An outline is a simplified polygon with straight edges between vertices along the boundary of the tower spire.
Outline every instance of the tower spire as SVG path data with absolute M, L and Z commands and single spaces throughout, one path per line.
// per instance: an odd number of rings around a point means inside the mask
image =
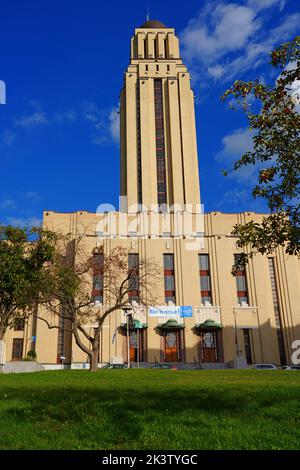
M 146 20 L 149 21 L 150 20 L 149 11 L 149 4 L 147 7 L 147 13 Z

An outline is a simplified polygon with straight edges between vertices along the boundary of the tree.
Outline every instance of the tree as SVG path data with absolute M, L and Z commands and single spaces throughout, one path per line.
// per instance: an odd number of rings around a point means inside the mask
M 9 226 L 0 226 L 0 341 L 2 341 L 8 328 L 12 328 L 19 318 L 26 318 L 32 313 L 33 305 L 38 299 L 41 286 L 41 281 L 46 264 L 51 261 L 54 251 L 56 236 L 51 232 L 37 228 L 33 228 L 30 230 L 15 227 Z
M 234 227 L 234 233 L 238 238 L 238 245 L 243 248 L 250 247 L 249 253 L 241 255 L 238 259 L 239 266 L 245 264 L 254 253 L 271 254 L 278 246 L 284 246 L 286 253 L 296 255 L 300 254 L 300 149 L 300 115 L 297 109 L 300 101 L 298 96 L 292 94 L 292 87 L 296 80 L 300 80 L 300 35 L 293 40 L 283 44 L 271 53 L 271 65 L 278 68 L 281 72 L 273 85 L 264 84 L 258 80 L 250 81 L 237 80 L 222 96 L 223 101 L 231 97 L 237 105 L 238 109 L 242 109 L 246 114 L 250 128 L 253 133 L 253 150 L 245 153 L 234 165 L 231 171 L 235 171 L 244 166 L 259 164 L 264 167 L 259 170 L 258 181 L 252 192 L 254 198 L 260 197 L 266 200 L 271 212 L 268 216 L 264 216 L 261 225 L 252 221 L 245 224 L 239 224 Z
M 82 236 L 73 239 L 65 235 L 58 246 L 54 262 L 49 264 L 45 278 L 40 301 L 47 308 L 43 313 L 38 313 L 38 319 L 45 322 L 49 328 L 62 329 L 72 335 L 78 347 L 88 355 L 90 363 L 90 371 L 97 371 L 100 345 L 100 335 L 103 324 L 108 316 L 117 311 L 132 308 L 131 299 L 138 298 L 139 305 L 145 307 L 156 303 L 156 284 L 159 278 L 159 271 L 155 262 L 150 259 L 137 259 L 134 264 L 128 265 L 128 252 L 125 248 L 119 247 L 114 248 L 109 254 L 105 255 L 102 247 L 93 249 L 93 253 L 88 253 L 82 246 Z M 105 300 L 102 306 L 97 306 L 97 297 Z M 90 323 L 94 325 L 91 333 L 87 327 Z

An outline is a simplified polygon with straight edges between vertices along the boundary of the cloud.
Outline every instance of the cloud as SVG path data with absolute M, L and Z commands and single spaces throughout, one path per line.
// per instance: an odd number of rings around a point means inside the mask
M 75 111 L 69 110 L 70 111 L 65 111 L 56 113 L 53 117 L 53 120 L 59 123 L 72 123 L 78 120 L 78 115 Z
M 250 200 L 250 196 L 249 192 L 244 189 L 240 190 L 236 188 L 236 189 L 231 190 L 224 193 L 222 200 L 217 203 L 217 207 L 221 207 L 227 205 L 237 205 L 244 204 Z
M 21 127 L 29 129 L 30 128 L 35 128 L 45 124 L 48 123 L 48 118 L 45 112 L 41 111 L 37 111 L 30 115 L 24 116 L 21 118 L 16 120 L 16 124 Z
M 28 227 L 37 226 L 41 225 L 42 221 L 40 218 L 34 217 L 18 218 L 20 217 L 8 217 L 7 222 L 10 225 L 22 227 Z
M 247 3 L 248 6 L 254 9 L 258 12 L 259 11 L 275 6 L 280 10 L 278 11 L 282 11 L 285 6 L 286 2 L 285 0 L 248 0 Z
M 118 108 L 113 107 L 111 111 L 109 117 L 109 127 L 111 135 L 114 141 L 117 143 L 119 142 L 119 138 L 120 130 L 119 132 L 120 122 Z
M 10 130 L 9 129 L 5 129 L 0 136 L 0 140 L 7 146 L 10 147 L 14 142 L 16 138 L 16 134 Z
M 3 209 L 15 209 L 16 207 L 15 201 L 13 199 L 7 198 L 0 202 L 0 208 Z
M 234 162 L 241 158 L 244 153 L 253 149 L 253 140 L 252 142 L 253 133 L 247 128 L 240 128 L 235 130 L 230 134 L 223 137 L 221 150 L 215 155 L 215 159 L 225 165 L 225 169 L 230 170 L 233 166 Z M 239 170 L 228 173 L 228 177 L 236 180 L 239 182 L 252 185 L 257 179 L 257 176 L 259 165 L 249 165 L 241 167 Z
M 41 198 L 39 194 L 33 191 L 28 191 L 24 193 L 25 198 L 29 200 L 34 201 L 40 200 L 40 198 Z
M 188 63 L 191 73 L 194 82 L 201 82 L 203 87 L 212 82 L 222 80 L 222 82 L 238 78 L 248 71 L 253 70 L 268 62 L 268 54 L 278 44 L 289 39 L 297 32 L 300 21 L 300 13 L 289 14 L 284 16 L 280 15 L 279 23 L 268 29 L 266 11 L 273 7 L 282 10 L 285 4 L 283 0 L 251 0 L 245 1 L 241 4 L 233 3 L 226 3 L 221 0 L 216 0 L 211 2 L 206 2 L 196 18 L 191 19 L 180 35 L 184 60 Z
M 95 103 L 91 102 L 86 104 L 83 108 L 82 113 L 82 118 L 88 122 L 92 124 L 92 142 L 96 145 L 106 145 L 112 142 L 117 144 L 119 141 L 119 115 L 117 107 L 107 108 L 99 108 Z

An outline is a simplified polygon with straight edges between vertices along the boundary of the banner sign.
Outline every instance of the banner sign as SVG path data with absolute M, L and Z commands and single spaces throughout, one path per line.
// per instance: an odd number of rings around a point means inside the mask
M 149 311 L 148 312 L 149 316 L 154 317 L 176 316 L 185 317 L 192 317 L 192 307 L 190 306 L 159 306 L 157 307 L 149 307 Z

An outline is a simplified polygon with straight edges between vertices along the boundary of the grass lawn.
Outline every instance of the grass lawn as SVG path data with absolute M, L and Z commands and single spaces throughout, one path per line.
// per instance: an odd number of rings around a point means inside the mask
M 91 374 L 86 371 L 62 371 L 21 374 L 0 375 L 0 449 L 144 449 L 153 450 L 185 449 L 300 449 L 300 373 L 288 371 L 194 371 L 142 370 L 109 370 Z

